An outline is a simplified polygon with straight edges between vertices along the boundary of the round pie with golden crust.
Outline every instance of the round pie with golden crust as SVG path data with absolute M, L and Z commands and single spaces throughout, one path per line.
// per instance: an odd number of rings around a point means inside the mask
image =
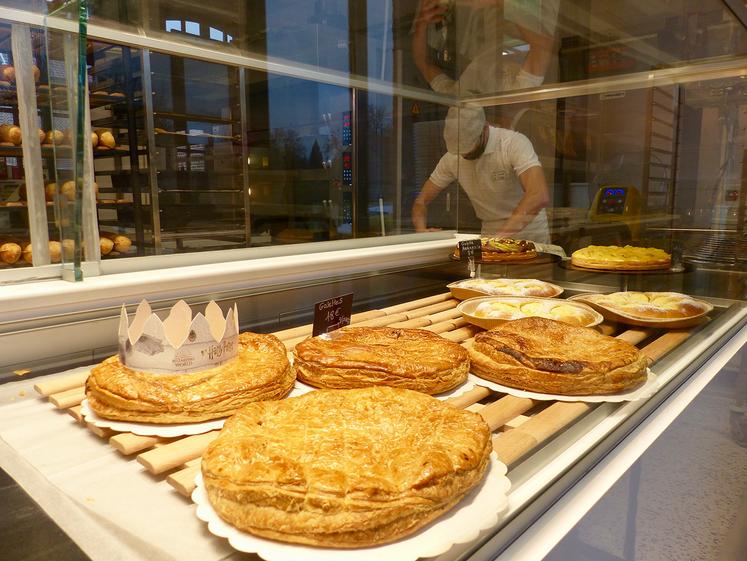
M 592 245 L 574 252 L 570 258 L 573 265 L 585 268 L 607 270 L 647 270 L 668 269 L 671 265 L 671 255 L 660 249 L 651 247 L 617 246 L 599 246 Z
M 485 379 L 507 386 L 529 391 L 560 395 L 588 395 L 611 394 L 634 388 L 646 381 L 648 360 L 636 347 L 622 340 L 603 335 L 594 329 L 574 326 L 554 320 L 536 317 L 530 317 L 507 322 L 494 330 L 478 333 L 470 350 L 473 373 Z
M 381 385 L 404 388 L 431 394 L 446 392 L 465 382 L 469 371 L 469 355 L 462 346 L 429 331 L 418 329 L 403 329 L 383 327 L 347 327 L 325 336 L 308 338 L 297 345 L 293 351 L 294 361 L 293 366 L 299 380 L 318 388 L 345 389 Z
M 352 390 L 321 390 L 281 401 L 251 403 L 228 420 L 217 438 L 209 445 L 202 458 L 202 475 L 209 501 L 220 517 L 242 531 L 275 540 L 335 548 L 367 547 L 391 542 L 416 531 L 454 506 L 463 496 L 484 478 L 492 448 L 490 428 L 479 415 L 454 407 L 422 393 L 390 387 L 371 387 Z
M 252 401 L 282 399 L 292 390 L 295 380 L 284 346 L 275 335 L 239 333 L 239 349 L 237 357 L 217 367 L 198 372 L 183 374 L 157 374 L 133 370 L 122 365 L 118 356 L 112 356 L 92 369 L 86 383 L 86 394 L 90 408 L 101 417 L 118 420 L 167 424 L 197 422 L 229 416 L 241 407 Z

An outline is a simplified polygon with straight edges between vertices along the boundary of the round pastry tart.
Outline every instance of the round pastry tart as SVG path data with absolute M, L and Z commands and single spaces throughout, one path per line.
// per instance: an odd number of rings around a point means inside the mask
M 599 246 L 591 245 L 573 252 L 571 259 L 571 263 L 576 266 L 585 268 L 607 270 L 645 270 L 668 269 L 671 265 L 671 255 L 660 249 L 650 247 L 646 248 L 627 245 L 623 247 L 617 246 Z
M 98 415 L 108 419 L 167 424 L 197 422 L 229 416 L 239 408 L 253 401 L 279 399 L 287 395 L 294 386 L 295 379 L 283 344 L 274 335 L 247 333 L 239 334 L 239 349 L 237 357 L 219 366 L 198 372 L 183 374 L 156 374 L 133 370 L 122 365 L 118 356 L 112 356 L 93 368 L 86 382 L 86 394 L 90 408 Z
M 508 321 L 532 316 L 558 320 L 573 326 L 588 327 L 600 324 L 604 318 L 598 313 L 583 303 L 560 299 L 503 296 L 477 297 L 463 301 L 457 308 L 468 322 L 486 329 L 492 329 Z
M 713 309 L 712 305 L 684 294 L 673 292 L 645 292 L 629 291 L 606 294 L 584 294 L 576 296 L 572 300 L 585 302 L 597 309 L 610 320 L 641 325 L 687 326 L 696 323 Z
M 469 371 L 469 356 L 464 347 L 429 331 L 418 329 L 401 329 L 382 327 L 347 327 L 325 336 L 308 338 L 297 345 L 293 352 L 294 359 L 293 366 L 299 380 L 315 387 L 341 389 L 383 385 L 414 390 L 430 394 L 436 394 L 448 391 L 465 382 Z
M 508 238 L 481 238 L 482 258 L 482 262 L 493 262 L 522 260 L 536 258 L 537 252 L 534 243 L 530 241 Z M 458 245 L 454 252 L 454 258 L 460 259 L 460 251 Z
M 630 389 L 644 383 L 647 377 L 647 359 L 636 347 L 622 340 L 603 335 L 593 329 L 573 326 L 550 319 L 531 317 L 508 322 L 497 328 L 477 335 L 470 350 L 473 374 L 503 385 L 524 390 L 561 395 L 587 395 L 610 394 Z
M 202 458 L 202 475 L 209 501 L 220 517 L 239 529 L 268 539 L 327 547 L 350 548 L 380 545 L 412 533 L 454 506 L 471 489 L 483 479 L 492 447 L 490 429 L 480 415 L 459 409 L 418 392 L 383 386 L 352 390 L 323 390 L 280 401 L 253 403 L 240 410 L 226 422 L 217 439 L 209 445 Z
M 551 298 L 557 296 L 564 291 L 561 287 L 547 282 L 535 279 L 512 279 L 502 278 L 496 279 L 472 278 L 454 282 L 447 285 L 455 298 L 462 299 L 483 295 L 528 296 L 542 298 Z

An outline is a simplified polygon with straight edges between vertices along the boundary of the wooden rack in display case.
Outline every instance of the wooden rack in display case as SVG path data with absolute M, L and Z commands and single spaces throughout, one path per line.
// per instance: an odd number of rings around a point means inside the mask
M 541 448 L 583 417 L 603 407 L 610 408 L 610 413 L 623 404 L 543 401 L 520 398 L 495 392 L 478 385 L 467 392 L 448 401 L 455 406 L 475 411 L 484 418 L 494 432 L 493 445 L 500 459 L 512 469 L 533 457 Z M 38 383 L 34 389 L 60 409 L 67 410 L 73 417 L 127 458 L 133 457 L 160 481 L 165 481 L 185 497 L 189 497 L 199 468 L 201 455 L 211 441 L 217 437 L 218 431 L 178 438 L 164 438 L 122 433 L 84 423 L 80 404 L 85 397 L 84 388 L 87 372 Z M 352 323 L 358 326 L 383 326 L 425 329 L 467 346 L 481 329 L 466 323 L 456 308 L 459 302 L 446 293 L 353 315 Z M 600 328 L 605 334 L 612 335 L 637 346 L 651 359 L 654 370 L 659 359 L 685 341 L 701 327 L 682 330 L 631 329 L 621 325 L 602 324 Z M 311 334 L 311 325 L 275 332 L 289 350 Z

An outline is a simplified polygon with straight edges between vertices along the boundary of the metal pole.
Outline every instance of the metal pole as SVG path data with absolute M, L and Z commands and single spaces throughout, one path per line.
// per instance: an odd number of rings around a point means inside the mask
M 160 254 L 162 242 L 158 183 L 156 165 L 158 153 L 156 149 L 154 125 L 154 110 L 153 97 L 155 93 L 152 89 L 152 77 L 150 59 L 150 53 L 149 49 L 142 49 L 142 70 L 143 100 L 145 111 L 146 129 L 148 144 L 148 165 L 150 184 L 150 200 L 152 220 L 154 253 Z

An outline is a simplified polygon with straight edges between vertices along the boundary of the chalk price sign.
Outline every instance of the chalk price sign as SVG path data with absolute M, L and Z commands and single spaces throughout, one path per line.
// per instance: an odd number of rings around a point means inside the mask
M 333 331 L 342 327 L 349 325 L 352 311 L 353 293 L 347 294 L 335 297 L 316 303 L 314 309 L 313 336 L 316 336 Z
M 466 240 L 458 243 L 460 254 L 460 261 L 467 261 L 471 259 L 475 261 L 481 260 L 482 256 L 482 246 L 481 241 L 478 237 L 477 239 Z

